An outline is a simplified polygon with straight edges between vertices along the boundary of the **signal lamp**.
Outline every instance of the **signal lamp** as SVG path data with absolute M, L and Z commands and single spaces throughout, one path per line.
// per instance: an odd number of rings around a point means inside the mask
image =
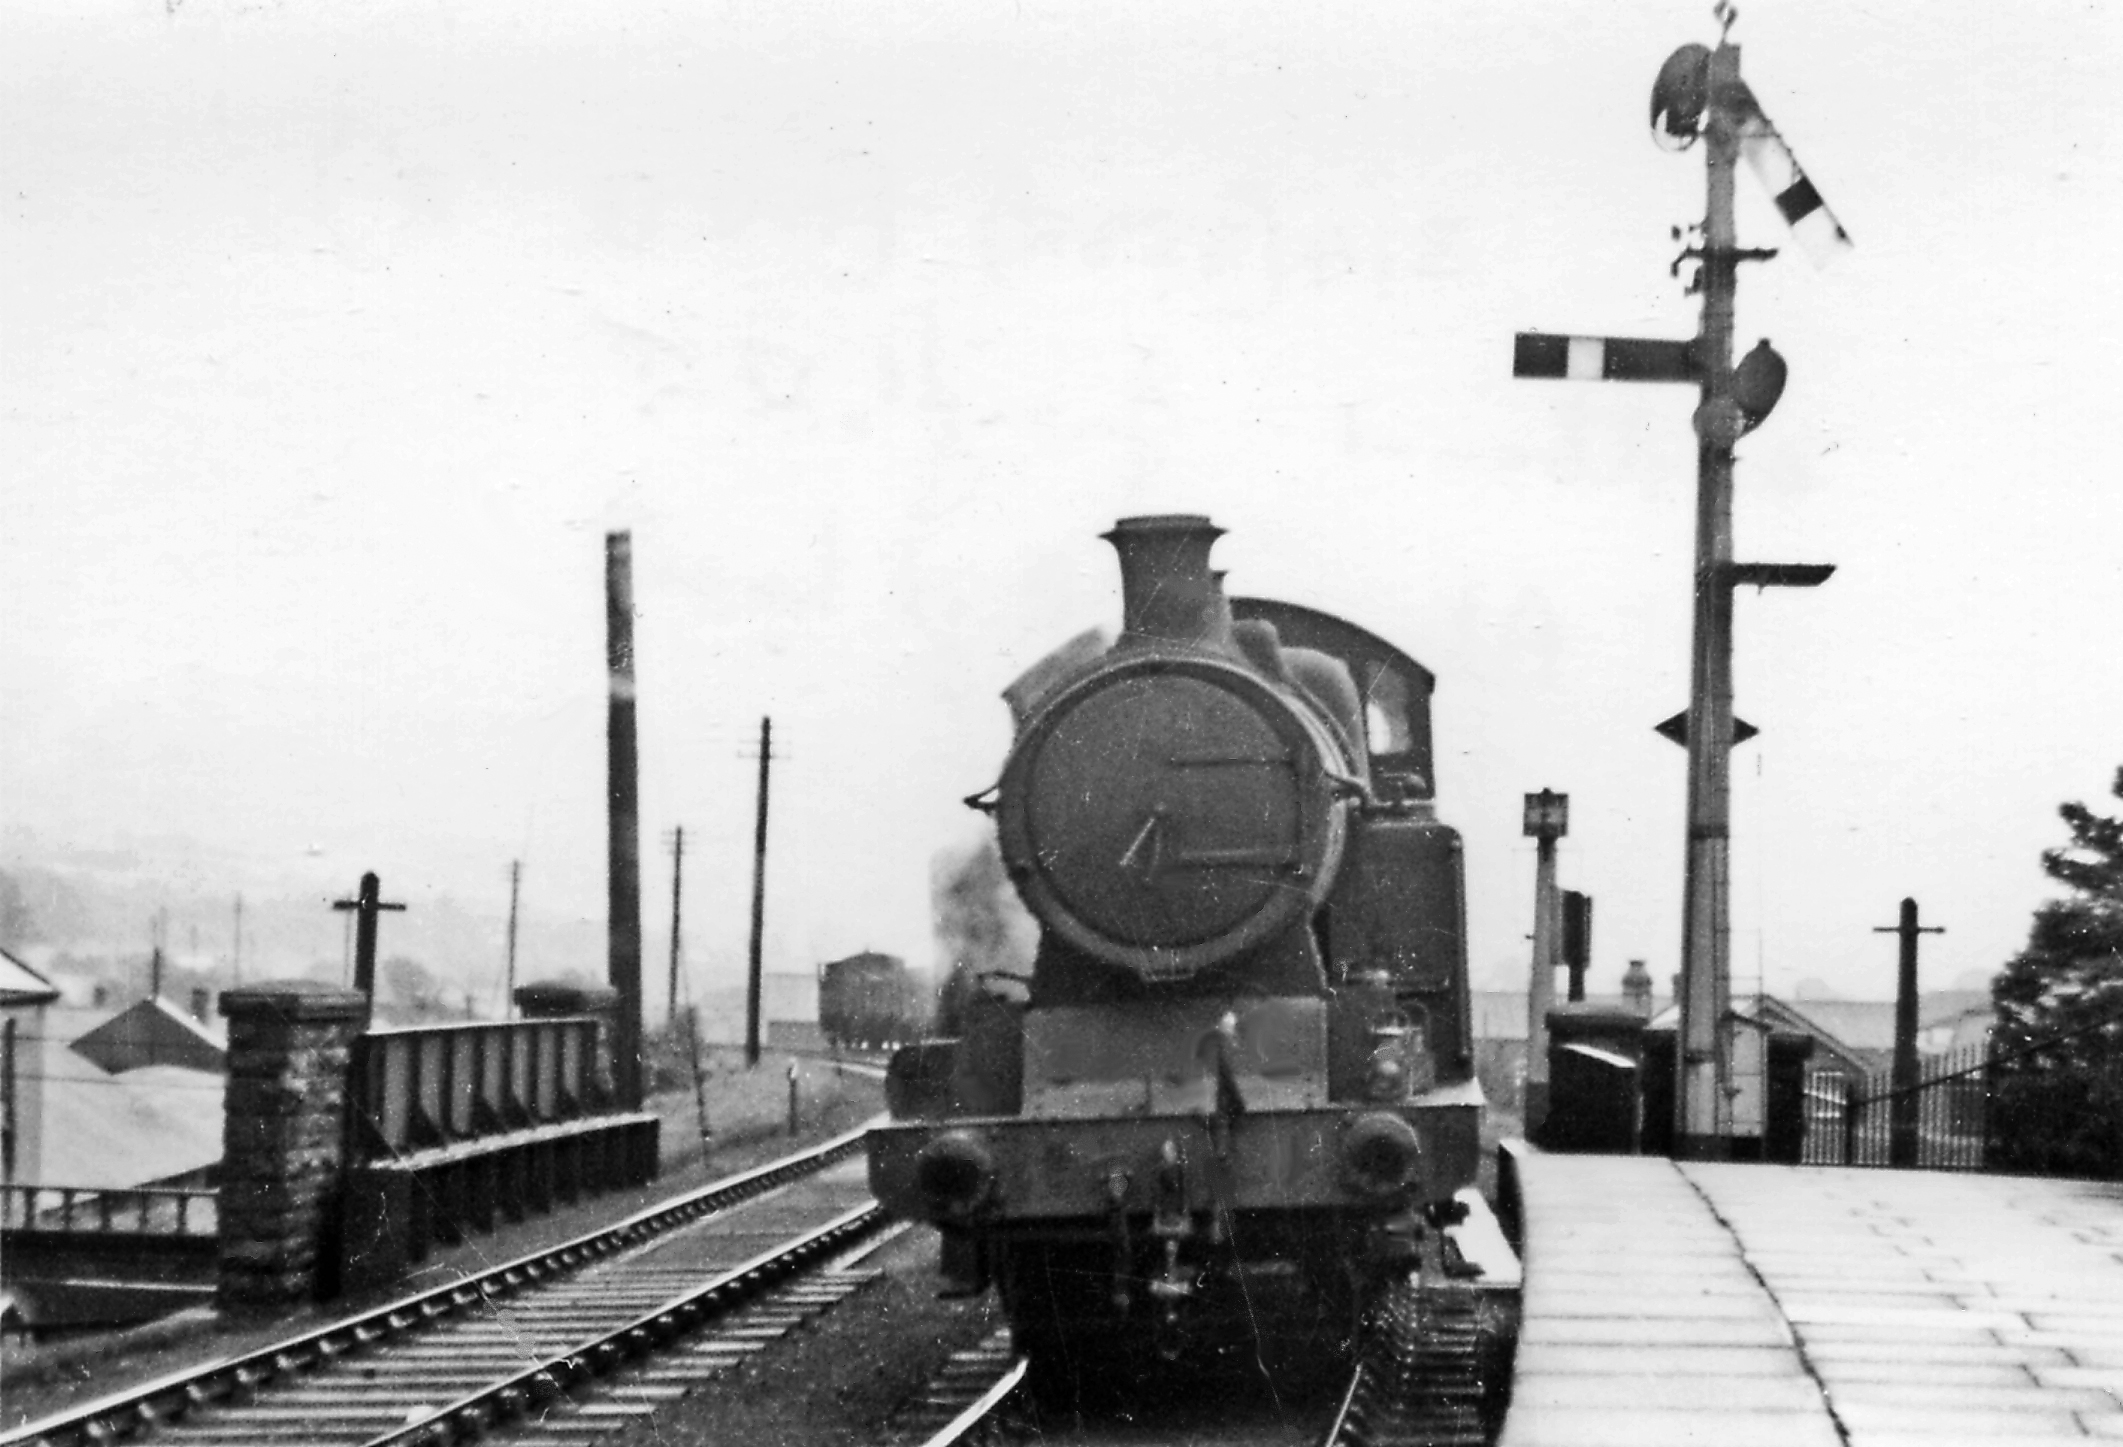
M 1731 394 L 1741 413 L 1744 431 L 1750 431 L 1768 417 L 1780 398 L 1786 384 L 1789 369 L 1783 359 L 1764 338 L 1735 365 L 1732 376 Z
M 1655 141 L 1665 150 L 1684 150 L 1698 138 L 1708 97 L 1709 49 L 1693 43 L 1679 47 L 1663 64 L 1653 86 L 1650 121 Z
M 1567 836 L 1569 796 L 1545 788 L 1537 794 L 1524 794 L 1522 831 L 1524 836 L 1551 839 Z

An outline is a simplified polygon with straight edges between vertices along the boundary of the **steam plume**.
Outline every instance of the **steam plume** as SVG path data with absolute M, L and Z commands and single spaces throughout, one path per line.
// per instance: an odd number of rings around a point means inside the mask
M 944 971 L 937 1018 L 939 1034 L 958 1034 L 961 1005 L 969 992 L 1007 993 L 1011 998 L 1022 998 L 1022 986 L 997 976 L 1029 978 L 1037 928 L 1012 891 L 994 838 L 989 835 L 968 846 L 941 851 L 931 860 L 933 927 Z

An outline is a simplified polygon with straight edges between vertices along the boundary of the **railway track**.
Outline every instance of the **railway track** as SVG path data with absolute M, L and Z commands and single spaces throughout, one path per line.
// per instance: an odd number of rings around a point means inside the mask
M 1485 1447 L 1494 1437 L 1493 1351 L 1486 1339 L 1480 1306 L 1472 1290 L 1419 1293 L 1412 1278 L 1383 1303 L 1370 1343 L 1338 1400 L 1331 1422 L 1315 1440 L 1322 1447 Z M 1038 1440 L 1023 1398 L 1027 1361 L 1012 1351 L 1005 1331 L 974 1348 L 956 1354 L 919 1399 L 899 1415 L 892 1440 L 904 1447 L 962 1447 L 967 1444 Z
M 903 1407 L 893 1422 L 892 1441 L 931 1447 L 949 1447 L 994 1440 L 1000 1430 L 1011 1425 L 1030 1361 L 1014 1352 L 1008 1329 L 1001 1329 L 971 1348 L 954 1353 L 920 1396 Z
M 1477 1289 L 1450 1283 L 1424 1290 L 1412 1274 L 1382 1301 L 1364 1351 L 1336 1403 L 1331 1421 L 1315 1439 L 1319 1447 L 1487 1447 L 1498 1426 L 1500 1358 L 1492 1321 Z M 965 1444 L 1038 1440 L 1036 1413 L 1025 1400 L 1028 1361 L 1013 1351 L 1005 1330 L 953 1356 L 920 1396 L 897 1415 L 891 1440 L 904 1447 L 960 1447 Z M 1129 1441 L 1147 1440 L 1131 1430 Z
M 0 1447 L 107 1447 L 152 1430 L 155 1442 L 192 1447 L 298 1442 L 333 1447 L 435 1447 L 530 1424 L 553 1446 L 594 1436 L 613 1419 L 645 1412 L 849 1293 L 868 1277 L 838 1261 L 887 1222 L 859 1184 L 827 1175 L 861 1150 L 862 1129 L 782 1160 L 666 1202 L 600 1231 L 250 1353 L 166 1377 L 0 1435 Z M 598 1393 L 598 1385 L 630 1365 L 623 1393 Z
M 1374 1326 L 1320 1447 L 1486 1447 L 1495 1425 L 1490 1410 L 1499 1398 L 1492 1375 L 1496 1354 L 1486 1338 L 1479 1292 L 1451 1281 L 1423 1287 L 1413 1273 L 1397 1284 L 1380 1305 Z

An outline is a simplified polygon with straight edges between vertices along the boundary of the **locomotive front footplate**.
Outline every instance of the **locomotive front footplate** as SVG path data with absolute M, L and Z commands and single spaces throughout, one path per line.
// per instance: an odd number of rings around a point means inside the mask
M 1479 1089 L 1471 1084 L 1432 1091 L 1413 1104 L 1392 1109 L 1360 1106 L 1218 1115 L 1045 1118 L 969 1116 L 873 1126 L 868 1139 L 870 1185 L 878 1200 L 900 1217 L 974 1227 L 1020 1221 L 1107 1218 L 1117 1206 L 1131 1213 L 1173 1208 L 1171 1174 L 1162 1164 L 1176 1154 L 1183 1210 L 1239 1212 L 1350 1208 L 1445 1199 L 1474 1179 L 1478 1155 Z

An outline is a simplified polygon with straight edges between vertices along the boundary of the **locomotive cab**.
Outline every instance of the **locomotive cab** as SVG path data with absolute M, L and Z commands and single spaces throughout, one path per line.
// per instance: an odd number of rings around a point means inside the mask
M 1410 657 L 1346 621 L 1291 604 L 1226 596 L 1207 560 L 1218 531 L 1203 517 L 1126 518 L 1107 536 L 1121 556 L 1124 623 L 1117 643 L 1084 634 L 1044 661 L 1007 693 L 1019 726 L 992 803 L 1004 867 L 1042 931 L 1027 1000 L 969 1008 L 959 1037 L 902 1051 L 887 1082 L 895 1120 L 869 1136 L 872 1189 L 896 1213 L 938 1224 L 967 1287 L 996 1283 L 1022 1348 L 1047 1365 L 1129 1356 L 1259 1349 L 1266 1322 L 1302 1355 L 1350 1338 L 1367 1295 L 1389 1268 L 1404 1268 L 1476 1167 L 1480 1094 L 1472 1075 L 1458 835 L 1435 819 L 1429 723 L 1432 676 Z

